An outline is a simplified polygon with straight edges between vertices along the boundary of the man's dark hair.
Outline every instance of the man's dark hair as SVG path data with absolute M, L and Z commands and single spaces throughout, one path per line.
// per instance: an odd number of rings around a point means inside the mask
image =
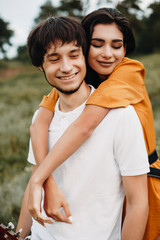
M 68 17 L 49 17 L 49 18 L 43 21 L 36 26 L 30 33 L 28 37 L 27 45 L 28 51 L 29 56 L 33 65 L 37 67 L 42 66 L 43 62 L 43 59 L 45 54 L 52 43 L 56 45 L 57 41 L 61 41 L 62 45 L 66 43 L 67 43 L 75 42 L 75 45 L 78 46 L 82 47 L 82 50 L 84 54 L 86 51 L 86 39 L 85 32 L 79 21 L 74 18 Z

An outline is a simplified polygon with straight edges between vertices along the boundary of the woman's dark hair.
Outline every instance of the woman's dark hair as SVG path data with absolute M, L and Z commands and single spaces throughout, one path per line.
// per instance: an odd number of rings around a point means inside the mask
M 126 55 L 131 53 L 134 51 L 135 47 L 135 40 L 130 22 L 128 20 L 125 16 L 116 9 L 112 8 L 101 8 L 99 9 L 94 11 L 89 14 L 85 17 L 83 19 L 81 23 L 86 33 L 87 43 L 86 59 L 88 58 L 88 54 L 94 28 L 97 24 L 107 24 L 116 23 L 119 29 L 123 34 L 124 41 L 124 45 L 126 45 Z M 98 83 L 98 74 L 91 69 L 87 63 L 87 72 L 86 83 L 90 83 L 96 87 L 100 84 L 100 80 Z M 95 80 L 95 81 L 92 80 L 96 79 Z
M 29 56 L 33 65 L 38 67 L 42 65 L 44 56 L 51 43 L 56 44 L 57 41 L 61 41 L 62 45 L 66 43 L 68 43 L 75 42 L 76 46 L 78 46 L 82 47 L 82 50 L 85 55 L 86 49 L 86 37 L 85 32 L 82 26 L 79 21 L 74 18 L 68 17 L 49 17 L 49 18 L 43 21 L 36 26 L 29 34 L 27 43 L 28 51 Z
M 127 18 L 122 15 L 117 9 L 111 8 L 101 8 L 99 9 L 94 11 L 89 14 L 85 17 L 83 19 L 81 23 L 86 33 L 88 48 L 89 48 L 93 32 L 94 28 L 95 25 L 100 24 L 107 24 L 116 23 L 119 28 L 119 29 L 123 34 L 124 40 L 124 44 L 126 44 L 126 54 L 129 54 L 134 51 L 135 47 L 135 40 L 132 29 L 131 25 Z

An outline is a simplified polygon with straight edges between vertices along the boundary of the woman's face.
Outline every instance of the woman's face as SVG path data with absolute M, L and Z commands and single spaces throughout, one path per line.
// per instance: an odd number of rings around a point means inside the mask
M 113 23 L 109 24 L 99 24 L 95 25 L 92 36 L 91 41 L 91 43 L 88 56 L 88 62 L 91 68 L 98 73 L 99 77 L 103 80 L 110 74 L 111 74 L 114 69 L 122 60 L 125 55 L 126 51 L 126 46 L 124 46 L 123 38 L 123 34 L 119 29 L 116 23 Z

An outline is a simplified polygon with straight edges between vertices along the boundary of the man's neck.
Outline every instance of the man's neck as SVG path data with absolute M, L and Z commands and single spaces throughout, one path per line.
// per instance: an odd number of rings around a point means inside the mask
M 59 109 L 63 112 L 68 112 L 73 110 L 78 107 L 85 102 L 88 98 L 90 94 L 91 90 L 91 88 L 84 82 L 83 82 L 79 89 L 74 93 L 72 94 L 66 94 L 59 92 Z

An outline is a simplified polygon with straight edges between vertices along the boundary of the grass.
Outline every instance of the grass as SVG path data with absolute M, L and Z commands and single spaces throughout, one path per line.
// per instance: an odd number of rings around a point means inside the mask
M 0 221 L 6 224 L 11 221 L 16 225 L 19 213 L 21 202 L 26 184 L 27 184 L 31 170 L 29 165 L 26 160 L 27 159 L 29 136 L 29 128 L 34 111 L 37 109 L 42 97 L 50 92 L 51 88 L 46 82 L 42 73 L 30 65 L 26 65 L 13 61 L 1 61 L 0 64 L 0 114 L 1 118 L 0 131 Z M 159 123 L 160 115 L 160 83 L 159 79 L 160 73 L 160 54 L 151 54 L 153 55 L 139 56 L 138 58 L 144 65 L 146 69 L 146 78 L 145 80 L 148 92 L 152 103 L 154 115 L 157 140 L 157 148 L 160 154 L 160 121 Z
M 26 159 L 27 159 L 29 136 L 29 128 L 34 111 L 37 109 L 43 95 L 50 92 L 51 88 L 45 81 L 42 73 L 30 65 L 26 65 L 14 62 L 2 62 L 5 67 L 0 69 L 0 114 L 1 118 L 0 131 L 0 221 L 6 224 L 11 220 L 16 225 L 17 220 L 20 208 L 20 205 L 24 191 L 26 185 L 31 171 L 24 170 L 29 168 Z

